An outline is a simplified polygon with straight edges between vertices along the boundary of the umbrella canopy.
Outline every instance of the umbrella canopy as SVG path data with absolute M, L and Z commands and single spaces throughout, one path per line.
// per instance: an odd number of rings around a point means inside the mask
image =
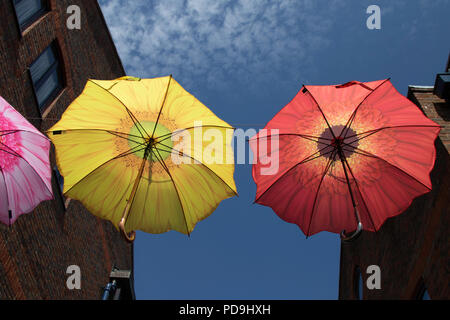
M 419 108 L 399 93 L 388 79 L 364 83 L 355 81 L 335 86 L 305 86 L 267 125 L 263 130 L 250 140 L 251 149 L 258 159 L 253 168 L 253 177 L 257 185 L 256 202 L 270 207 L 285 221 L 297 224 L 307 236 L 323 231 L 338 233 L 343 230 L 378 230 L 387 218 L 400 214 L 409 206 L 414 198 L 430 191 L 432 187 L 429 174 L 433 167 L 435 159 L 434 141 L 439 133 L 440 127 L 424 115 Z M 279 160 L 278 171 L 265 175 L 263 170 L 268 158 Z
M 150 233 L 162 233 L 172 229 L 188 235 L 197 222 L 209 216 L 223 199 L 236 195 L 236 188 L 233 177 L 234 171 L 233 152 L 231 148 L 232 127 L 213 114 L 207 107 L 186 91 L 171 77 L 171 76 L 152 79 L 142 79 L 126 77 L 110 81 L 89 80 L 82 94 L 67 108 L 60 121 L 49 130 L 48 134 L 55 145 L 57 164 L 64 179 L 64 194 L 83 203 L 90 212 L 104 219 L 110 220 L 130 240 L 134 240 L 134 230 L 141 230 Z
M 41 201 L 53 199 L 51 180 L 51 169 L 49 159 L 49 154 L 50 142 L 47 137 L 40 132 L 33 126 L 18 112 L 7 102 L 0 96 L 0 221 L 5 224 L 10 225 L 15 222 L 20 215 L 32 211 Z

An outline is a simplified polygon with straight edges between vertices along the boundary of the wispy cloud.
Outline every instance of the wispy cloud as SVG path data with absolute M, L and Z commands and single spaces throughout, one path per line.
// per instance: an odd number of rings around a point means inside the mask
M 206 85 L 213 86 L 220 82 L 226 84 L 251 85 L 255 82 L 282 80 L 269 75 L 282 74 L 293 75 L 301 80 L 305 80 L 312 69 L 307 66 L 313 63 L 314 52 L 325 49 L 330 42 L 326 35 L 333 26 L 333 17 L 339 9 L 339 1 L 328 1 L 326 5 L 321 1 L 309 0 L 288 1 L 252 0 L 219 1 L 203 0 L 179 0 L 149 1 L 99 0 L 113 37 L 128 74 L 143 77 L 154 77 L 173 73 L 176 78 L 184 82 L 201 81 Z M 291 65 L 300 66 L 302 70 L 292 70 Z

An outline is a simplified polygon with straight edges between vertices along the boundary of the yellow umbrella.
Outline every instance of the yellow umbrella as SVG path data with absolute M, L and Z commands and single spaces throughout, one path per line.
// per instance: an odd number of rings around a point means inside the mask
M 129 241 L 135 240 L 135 229 L 151 233 L 162 233 L 172 229 L 185 234 L 192 232 L 196 223 L 210 215 L 221 201 L 237 194 L 234 179 L 234 159 L 231 144 L 233 128 L 213 114 L 208 108 L 182 87 L 170 76 L 152 79 L 125 77 L 110 81 L 98 80 L 89 80 L 83 92 L 67 109 L 60 120 L 47 133 L 56 147 L 56 161 L 64 180 L 64 194 L 68 197 L 81 201 L 90 212 L 113 223 Z

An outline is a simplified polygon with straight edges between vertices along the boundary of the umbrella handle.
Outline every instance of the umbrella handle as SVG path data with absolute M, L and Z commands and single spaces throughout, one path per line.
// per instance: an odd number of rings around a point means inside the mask
M 133 231 L 128 234 L 127 233 L 125 230 L 125 223 L 126 221 L 124 216 L 119 223 L 119 229 L 123 237 L 130 243 L 134 241 L 136 236 L 136 232 L 134 231 Z
M 359 220 L 356 231 L 349 235 L 347 235 L 345 234 L 345 230 L 342 231 L 340 235 L 342 240 L 347 242 L 356 239 L 360 234 L 363 228 L 363 226 L 361 222 Z

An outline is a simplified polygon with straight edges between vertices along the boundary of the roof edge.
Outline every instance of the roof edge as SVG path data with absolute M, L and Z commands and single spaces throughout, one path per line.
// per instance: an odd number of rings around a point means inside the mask
M 106 28 L 108 37 L 109 37 L 110 41 L 118 59 L 119 63 L 119 65 L 124 76 L 126 73 L 121 59 L 114 41 L 111 34 L 107 23 L 104 16 L 101 8 L 98 2 L 98 0 L 95 0 L 95 4 L 100 14 L 100 16 Z
M 408 88 L 407 95 L 408 99 L 411 99 L 411 96 L 416 92 L 429 93 L 433 93 L 434 89 L 434 86 L 429 86 L 413 85 L 409 85 Z
M 434 86 L 425 86 L 413 85 L 409 85 L 408 88 L 408 90 L 414 91 L 418 91 L 425 92 L 432 91 L 434 88 Z

